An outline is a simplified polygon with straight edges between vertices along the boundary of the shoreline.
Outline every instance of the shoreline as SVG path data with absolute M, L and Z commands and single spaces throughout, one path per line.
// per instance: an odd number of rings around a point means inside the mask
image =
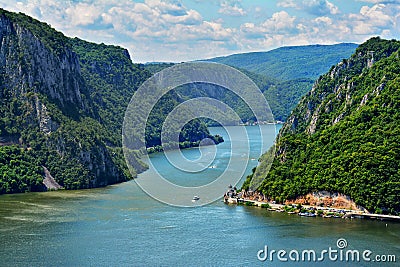
M 239 192 L 236 187 L 229 185 L 228 190 L 224 195 L 223 200 L 224 204 L 229 204 L 250 206 L 254 206 L 267 209 L 268 211 L 279 212 L 284 212 L 288 214 L 296 214 L 305 217 L 341 218 L 347 219 L 360 218 L 384 220 L 388 220 L 400 222 L 400 216 L 394 215 L 377 214 L 371 213 L 366 209 L 358 205 L 348 196 L 337 192 L 333 193 L 326 191 L 321 191 L 310 193 L 304 196 L 300 196 L 293 200 L 288 200 L 283 203 L 276 203 L 274 199 L 271 199 L 257 191 L 247 191 L 243 189 Z
M 386 221 L 395 221 L 400 223 L 400 216 L 368 213 L 368 211 L 356 210 L 352 210 L 341 208 L 324 207 L 309 205 L 291 204 L 287 205 L 283 204 L 278 204 L 273 202 L 252 200 L 248 198 L 243 198 L 224 196 L 223 203 L 228 204 L 250 206 L 264 208 L 272 212 L 284 212 L 288 214 L 296 214 L 300 216 L 307 217 L 337 218 L 348 219 L 366 219 Z

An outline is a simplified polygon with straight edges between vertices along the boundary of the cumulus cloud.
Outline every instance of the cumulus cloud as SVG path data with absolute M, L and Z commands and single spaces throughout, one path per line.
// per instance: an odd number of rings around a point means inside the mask
M 246 12 L 242 7 L 241 8 L 239 3 L 223 1 L 219 10 L 218 9 L 218 13 L 233 16 L 242 16 L 246 15 Z
M 305 0 L 301 1 L 289 0 L 280 0 L 277 5 L 281 7 L 288 8 L 294 8 L 298 10 L 303 10 L 311 14 L 319 16 L 330 14 L 334 15 L 339 13 L 339 8 L 332 3 L 326 0 Z
M 334 15 L 339 13 L 339 10 L 337 6 L 336 6 L 332 3 L 326 0 L 306 0 L 308 1 L 303 1 L 303 4 L 307 10 L 311 13 L 315 15 L 323 15 L 330 14 Z
M 399 14 L 400 8 L 398 7 L 389 7 L 384 4 L 377 4 L 371 7 L 367 6 L 361 7 L 359 14 L 350 14 L 348 17 L 351 22 L 352 22 L 354 34 L 363 35 L 376 34 L 380 34 L 385 31 L 391 28 L 396 28 L 396 15 L 394 14 Z
M 297 6 L 297 5 L 294 0 L 280 0 L 277 4 L 277 6 L 285 8 L 296 8 Z
M 179 24 L 193 25 L 198 23 L 202 21 L 202 16 L 197 11 L 193 10 L 188 10 L 186 13 L 180 16 L 175 16 L 169 13 L 165 14 L 162 15 L 162 18 L 170 23 Z
M 266 30 L 260 26 L 256 26 L 254 23 L 249 22 L 242 24 L 240 27 L 240 31 L 242 35 L 245 38 L 240 38 L 243 39 L 247 38 L 250 39 L 255 39 L 264 38 L 266 34 Z
M 78 3 L 77 5 L 68 7 L 65 11 L 66 15 L 67 15 L 69 20 L 72 24 L 76 26 L 79 25 L 85 26 L 93 23 L 100 18 L 102 12 L 100 8 L 94 5 L 90 5 L 86 3 Z
M 244 39 L 264 39 L 271 35 L 288 35 L 293 32 L 297 31 L 297 27 L 295 24 L 296 17 L 291 16 L 285 11 L 281 11 L 273 14 L 270 18 L 259 24 L 255 24 L 250 22 L 243 23 L 240 27 L 240 33 L 242 36 L 241 40 Z
M 271 18 L 265 21 L 265 22 L 261 25 L 267 29 L 269 29 L 273 32 L 277 32 L 285 30 L 293 29 L 294 25 L 295 17 L 291 16 L 285 11 L 279 11 L 281 12 L 274 13 Z
M 317 17 L 314 21 L 317 23 L 322 23 L 328 25 L 332 25 L 333 22 L 331 18 L 323 16 L 324 17 Z
M 183 25 L 177 25 L 171 29 L 170 36 L 171 39 L 174 39 L 174 41 L 181 41 L 180 36 L 184 36 L 185 39 L 196 40 L 222 41 L 227 41 L 231 39 L 235 29 L 225 28 L 220 23 L 216 22 L 212 22 L 204 21 L 201 25 L 195 26 L 191 26 L 187 27 Z

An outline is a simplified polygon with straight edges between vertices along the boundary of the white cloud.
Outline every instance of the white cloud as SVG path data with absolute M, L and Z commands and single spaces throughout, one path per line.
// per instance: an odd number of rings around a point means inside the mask
M 367 21 L 372 25 L 379 27 L 386 27 L 393 23 L 392 18 L 390 15 L 386 14 L 385 9 L 386 6 L 382 4 L 378 4 L 370 8 L 367 6 L 363 6 L 360 11 L 361 18 L 359 19 L 362 20 Z
M 240 40 L 246 40 L 242 42 L 248 41 L 245 39 L 250 39 L 248 43 L 254 43 L 255 39 L 265 39 L 269 37 L 267 36 L 274 35 L 288 35 L 293 32 L 298 30 L 295 24 L 296 17 L 290 16 L 286 11 L 281 11 L 275 13 L 268 19 L 261 23 L 257 25 L 251 22 L 243 23 L 240 27 L 240 33 L 241 35 Z
M 146 5 L 151 9 L 157 10 L 160 13 L 168 13 L 172 15 L 180 16 L 185 14 L 185 8 L 180 4 L 176 4 L 165 1 L 159 0 L 145 0 L 145 5 Z
M 170 23 L 179 24 L 188 24 L 190 25 L 197 24 L 202 21 L 202 16 L 197 11 L 193 10 L 188 10 L 187 13 L 181 16 L 176 16 L 166 13 L 168 14 L 163 14 L 162 17 L 164 20 Z
M 378 4 L 371 7 L 365 6 L 361 7 L 359 14 L 350 14 L 348 17 L 350 22 L 353 26 L 353 33 L 359 35 L 371 35 L 375 34 L 379 35 L 384 31 L 386 36 L 388 33 L 387 29 L 396 29 L 396 22 L 395 15 L 400 11 L 400 7 L 389 7 L 384 4 Z
M 317 17 L 314 21 L 317 23 L 323 23 L 328 25 L 332 25 L 332 19 L 328 17 L 324 17 L 326 16 L 322 17 Z
M 229 28 L 224 28 L 221 23 L 216 22 L 212 22 L 204 21 L 201 25 L 197 26 L 176 25 L 176 26 L 172 28 L 170 34 L 170 38 L 176 41 L 182 41 L 182 38 L 189 40 L 198 40 L 221 41 L 227 41 L 232 38 L 232 35 L 235 31 Z
M 340 13 L 339 8 L 332 3 L 327 1 L 326 0 L 326 4 L 330 11 L 330 14 L 336 15 L 336 14 Z
M 279 11 L 281 12 L 274 13 L 271 18 L 265 21 L 262 25 L 264 27 L 268 29 L 273 32 L 280 32 L 278 31 L 293 29 L 294 27 L 294 22 L 296 18 L 291 16 L 285 11 Z
M 296 8 L 297 6 L 297 5 L 294 0 L 282 0 L 277 3 L 278 8 L 279 7 L 288 8 Z
M 243 24 L 242 24 L 240 28 L 240 31 L 243 37 L 241 40 L 246 39 L 255 39 L 264 38 L 266 34 L 266 29 L 260 26 L 256 26 L 254 23 L 248 22 Z
M 290 0 L 282 0 L 277 3 L 278 6 L 286 8 L 294 8 L 298 10 L 302 10 L 314 15 L 320 16 L 328 14 L 336 15 L 336 14 L 340 13 L 339 8 L 332 3 L 327 0 L 304 0 L 300 1 Z
M 91 24 L 93 24 L 99 18 L 102 13 L 101 9 L 98 7 L 94 5 L 90 5 L 85 3 L 78 3 L 77 5 L 68 7 L 65 11 L 66 15 L 67 15 L 70 22 L 74 25 L 80 25 L 85 26 Z
M 219 10 L 218 9 L 218 13 L 233 16 L 242 16 L 246 15 L 246 11 L 241 7 L 240 7 L 238 3 L 229 3 L 226 1 L 225 1 L 221 3 L 221 6 Z

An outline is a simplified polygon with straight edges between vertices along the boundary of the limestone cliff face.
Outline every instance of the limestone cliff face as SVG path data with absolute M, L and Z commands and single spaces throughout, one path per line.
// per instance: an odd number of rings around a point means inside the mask
M 369 98 L 377 96 L 382 91 L 385 86 L 384 80 L 371 92 L 364 95 L 361 100 L 354 96 L 359 89 L 359 85 L 355 83 L 353 78 L 357 76 L 361 76 L 371 68 L 373 64 L 381 59 L 390 56 L 398 47 L 394 45 L 389 45 L 385 50 L 377 51 L 367 42 L 359 47 L 354 55 L 348 59 L 345 59 L 332 67 L 328 73 L 320 77 L 314 84 L 311 91 L 304 96 L 290 115 L 280 131 L 278 139 L 283 136 L 293 134 L 301 134 L 312 135 L 318 130 L 322 130 L 327 127 L 335 125 L 352 112 L 365 105 Z M 286 147 L 278 147 L 277 151 L 277 155 L 284 155 Z
M 79 58 L 65 36 L 46 25 L 26 16 L 5 11 L 0 8 L 0 96 L 2 109 L 0 118 L 7 117 L 11 122 L 4 126 L 0 125 L 0 140 L 9 140 L 11 135 L 21 137 L 18 144 L 30 150 L 32 144 L 36 144 L 37 149 L 45 151 L 51 158 L 58 157 L 62 160 L 71 159 L 79 166 L 87 171 L 88 181 L 76 187 L 93 187 L 102 186 L 127 180 L 120 166 L 116 165 L 113 154 L 107 146 L 105 141 L 95 135 L 95 130 L 83 137 L 77 129 L 74 133 L 72 125 L 84 127 L 83 118 L 88 118 L 99 129 L 103 129 L 89 90 L 81 70 Z M 67 181 L 64 185 L 63 171 L 56 172 L 56 166 L 48 166 L 45 158 L 42 163 L 60 184 L 68 188 Z M 41 145 L 37 145 L 37 136 L 43 136 Z M 69 180 L 72 185 L 74 176 Z M 100 72 L 103 66 L 97 66 Z M 88 136 L 93 140 L 84 140 Z M 91 145 L 82 145 L 85 141 Z M 8 128 L 12 128 L 11 132 L 7 132 Z M 6 145 L 11 142 L 2 142 Z
M 1 71 L 3 75 L 2 86 L 8 88 L 12 88 L 12 93 L 20 95 L 27 93 L 27 88 L 31 88 L 35 91 L 48 95 L 52 99 L 59 101 L 61 106 L 67 108 L 71 104 L 85 110 L 89 109 L 87 101 L 82 99 L 82 95 L 85 94 L 84 82 L 81 76 L 79 62 L 75 53 L 69 48 L 65 46 L 60 54 L 56 54 L 43 44 L 40 39 L 27 29 L 3 15 L 0 18 L 0 38 L 1 42 L 0 51 L 0 55 Z
M 39 127 L 40 131 L 47 135 L 49 135 L 53 132 L 57 130 L 59 128 L 59 124 L 51 119 L 51 117 L 46 106 L 41 102 L 37 96 L 35 96 L 34 101 L 35 99 L 36 114 L 39 125 Z
M 37 96 L 38 93 L 45 95 L 52 101 L 56 103 L 59 107 L 67 112 L 79 110 L 90 112 L 90 106 L 87 99 L 82 96 L 87 94 L 82 76 L 81 76 L 78 58 L 74 52 L 68 47 L 64 47 L 61 53 L 57 55 L 36 36 L 32 32 L 13 21 L 4 15 L 0 15 L 0 63 L 1 83 L 0 87 L 4 90 L 0 91 L 1 97 L 15 97 L 26 101 L 32 107 L 31 122 L 35 121 L 45 135 L 50 133 L 58 128 L 58 124 L 52 120 L 46 106 Z

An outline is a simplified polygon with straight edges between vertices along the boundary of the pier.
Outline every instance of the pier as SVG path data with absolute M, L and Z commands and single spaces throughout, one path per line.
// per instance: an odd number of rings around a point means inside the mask
M 342 217 L 345 218 L 356 218 L 371 219 L 382 220 L 395 221 L 400 222 L 400 216 L 388 215 L 379 214 L 363 213 L 362 214 L 358 213 L 347 213 Z

